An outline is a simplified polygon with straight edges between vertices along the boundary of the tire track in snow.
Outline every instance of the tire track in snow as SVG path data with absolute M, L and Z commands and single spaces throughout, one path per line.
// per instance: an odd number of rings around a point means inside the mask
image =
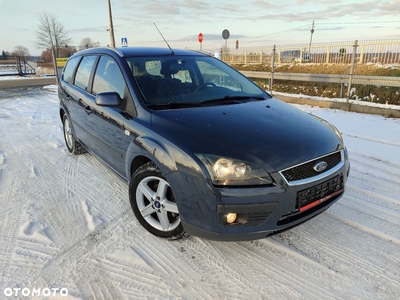
M 351 196 L 358 198 L 371 203 L 375 203 L 375 204 L 386 208 L 392 210 L 396 212 L 400 212 L 400 199 L 395 199 L 390 196 L 385 196 L 375 192 L 376 191 L 367 190 L 353 186 L 349 184 L 348 184 L 346 188 L 346 193 L 347 193 Z
M 370 215 L 380 220 L 387 221 L 385 222 L 390 223 L 394 226 L 400 226 L 400 212 L 398 212 L 364 200 L 365 199 L 358 198 L 354 196 L 349 193 L 339 202 L 334 206 L 331 209 L 338 205 L 342 205 L 347 207 L 350 211 L 354 209 L 364 214 Z
M 108 253 L 107 248 L 110 245 L 105 242 L 114 236 L 114 238 L 123 232 L 123 224 L 129 224 L 129 219 L 131 216 L 130 211 L 124 212 L 118 217 L 104 227 L 98 228 L 96 232 L 91 233 L 79 239 L 73 245 L 67 245 L 50 261 L 43 267 L 38 277 L 44 279 L 51 281 L 58 277 L 64 278 L 69 276 L 74 270 L 70 267 L 67 271 L 63 267 L 69 262 L 76 262 L 81 261 L 91 255 L 91 251 L 95 251 L 96 254 L 104 252 L 104 253 Z
M 397 254 L 400 245 L 388 240 L 381 231 L 391 222 L 395 225 L 398 214 L 396 195 L 399 173 L 397 166 L 351 152 L 352 170 L 346 195 L 325 213 L 294 229 L 270 238 L 252 242 L 228 243 L 207 241 L 192 237 L 179 241 L 171 242 L 153 237 L 140 227 L 129 207 L 126 185 L 90 155 L 75 157 L 68 155 L 64 147 L 58 147 L 57 141 L 63 144 L 61 123 L 53 127 L 56 118 L 49 117 L 49 112 L 40 113 L 44 96 L 40 95 L 33 100 L 6 104 L 21 115 L 11 125 L 23 127 L 22 133 L 13 135 L 10 128 L 4 128 L 0 118 L 0 146 L 4 156 L 0 170 L 11 171 L 25 186 L 17 187 L 8 177 L 0 178 L 0 186 L 11 190 L 3 192 L 0 188 L 0 195 L 9 195 L 14 203 L 8 201 L 0 214 L 7 219 L 0 221 L 0 232 L 7 232 L 7 251 L 11 262 L 0 259 L 1 282 L 26 286 L 66 286 L 73 296 L 85 299 L 140 299 L 144 298 L 195 299 L 277 299 L 322 299 L 331 298 L 376 299 L 382 295 L 395 300 L 400 294 L 398 282 L 400 259 Z M 48 244 L 35 238 L 34 224 L 48 232 L 42 232 L 54 241 Z M 43 158 L 32 160 L 26 155 L 42 142 Z M 31 131 L 37 131 L 28 147 L 7 138 L 27 139 Z M 27 220 L 24 216 L 32 201 L 36 202 L 36 213 Z M 26 221 L 33 222 L 29 228 L 30 236 L 20 234 Z M 56 96 L 43 102 L 54 102 L 54 113 L 57 114 Z M 387 214 L 387 223 L 377 215 L 377 210 Z M 18 160 L 9 160 L 9 153 L 18 153 Z M 100 217 L 104 224 L 96 226 L 95 217 Z M 27 167 L 18 166 L 18 161 L 24 161 Z M 0 105 L 0 115 L 8 113 Z M 97 192 L 86 190 L 95 185 Z M 13 241 L 12 226 L 17 228 Z M 86 225 L 88 220 L 93 222 L 91 229 Z M 20 216 L 13 225 L 15 217 L 12 212 Z M 86 215 L 81 203 L 87 206 Z M 124 254 L 126 259 L 116 259 Z M 356 207 L 364 203 L 364 207 Z
M 20 150 L 18 146 L 22 143 L 15 144 L 20 135 L 15 130 L 16 124 L 9 124 L 9 119 L 6 123 L 0 118 L 0 152 L 1 156 L 0 175 L 0 196 L 2 208 L 0 215 L 1 219 L 0 226 L 0 242 L 2 246 L 2 252 L 0 256 L 0 286 L 9 286 L 9 280 L 14 277 L 13 272 L 14 265 L 13 258 L 18 241 L 19 234 L 19 230 L 21 223 L 21 216 L 23 216 L 25 199 L 21 191 L 22 187 L 20 187 L 27 174 L 20 168 L 19 163 L 25 159 L 25 157 L 20 158 Z M 13 103 L 6 103 L 5 107 L 6 111 Z M 0 112 L 5 110 L 3 105 Z M 11 170 L 16 170 L 16 172 L 11 172 Z M 25 184 L 29 187 L 29 182 Z M 22 179 L 17 181 L 15 178 Z
M 0 286 L 5 287 L 9 286 L 9 278 L 12 277 L 13 272 L 12 267 L 13 269 L 12 257 L 14 253 L 16 247 L 19 230 L 20 219 L 24 208 L 16 206 L 13 211 L 10 209 L 6 212 L 1 214 L 3 220 L 0 224 L 1 226 L 0 230 L 1 234 L 1 238 L 2 252 L 0 256 L 0 266 L 2 266 L 0 273 L 1 274 L 0 281 Z
M 352 160 L 352 165 L 350 174 L 349 185 L 361 188 L 372 192 L 390 196 L 400 200 L 400 165 L 398 170 L 394 168 L 384 167 L 378 168 L 373 165 L 368 165 L 360 163 L 355 163 Z
M 59 126 L 53 126 L 50 131 L 55 130 L 54 134 L 48 134 L 48 123 L 52 121 L 52 117 L 40 122 L 42 111 L 35 105 L 30 109 L 30 106 L 24 104 L 23 108 L 13 103 L 9 103 L 14 106 L 14 109 L 20 113 L 21 119 L 17 118 L 15 124 L 6 128 L 9 132 L 5 132 L 4 136 L 12 137 L 12 141 L 5 142 L 5 145 L 11 145 L 7 152 L 17 154 L 13 156 L 15 161 L 24 161 L 24 164 L 15 168 L 19 174 L 15 174 L 25 183 L 25 195 L 22 197 L 16 197 L 12 195 L 6 195 L 5 199 L 11 199 L 14 203 L 10 204 L 10 208 L 21 207 L 19 212 L 15 213 L 15 216 L 21 216 L 26 206 L 26 201 L 30 199 L 35 199 L 38 207 L 38 217 L 44 221 L 49 228 L 48 232 L 52 232 L 56 234 L 58 244 L 66 243 L 66 239 L 64 234 L 59 234 L 56 227 L 60 214 L 55 212 L 56 218 L 53 218 L 53 212 L 57 211 L 57 204 L 54 204 L 52 200 L 58 199 L 59 195 L 56 191 L 61 189 L 54 187 L 50 182 L 54 181 L 62 183 L 63 179 L 57 171 L 60 167 L 59 158 L 65 155 L 59 151 L 46 151 L 47 148 L 58 149 L 48 141 L 52 141 L 53 137 L 60 134 Z M 6 244 L 7 252 L 2 266 L 11 261 L 14 268 L 24 268 L 26 261 L 20 257 L 33 258 L 40 257 L 39 243 L 31 243 L 26 245 L 22 252 L 17 244 L 23 237 L 19 229 L 20 217 L 14 221 L 8 220 L 5 224 L 9 224 L 15 231 L 4 229 L 3 232 L 9 232 L 10 237 L 2 238 L 2 243 Z M 42 152 L 50 154 L 45 157 L 31 157 L 30 153 L 37 151 L 37 147 L 42 147 Z M 39 213 L 44 206 L 47 210 L 53 206 L 56 210 L 47 214 L 51 218 L 46 218 L 46 215 Z M 59 226 L 65 230 L 66 223 L 72 224 L 68 221 L 77 221 L 65 216 Z M 6 181 L 7 190 L 19 190 Z M 28 130 L 21 130 L 14 134 L 13 127 L 26 128 Z M 69 215 L 74 216 L 76 210 L 74 207 Z M 15 257 L 17 261 L 12 261 L 9 257 Z M 20 198 L 20 205 L 15 204 Z M 46 175 L 45 169 L 51 175 Z M 29 137 L 31 132 L 35 133 Z M 12 244 L 6 241 L 11 240 Z
M 400 258 L 397 259 L 398 245 L 389 241 L 381 236 L 371 235 L 371 231 L 365 231 L 363 227 L 331 213 L 330 209 L 321 215 L 300 226 L 278 236 L 288 240 L 287 244 L 311 259 L 329 267 L 346 277 L 345 280 L 356 287 L 361 286 L 368 289 L 363 291 L 364 295 L 362 298 L 373 298 L 375 286 L 373 282 L 382 282 L 381 278 L 385 278 L 383 285 L 392 291 L 392 296 L 400 292 L 400 284 L 398 281 L 399 274 L 396 274 L 396 269 L 390 268 L 386 263 L 387 260 L 399 263 Z M 381 245 L 378 249 L 369 245 Z M 354 240 L 353 236 L 357 236 L 357 240 Z M 336 237 L 335 241 L 329 237 Z M 320 233 L 321 230 L 324 234 Z
M 398 147 L 400 152 L 400 143 L 391 141 L 389 140 L 385 140 L 373 138 L 367 136 L 355 135 L 352 134 L 342 133 L 343 136 L 346 136 L 352 138 L 368 141 L 378 144 L 383 144 Z
M 197 295 L 197 299 L 214 299 L 219 298 L 218 293 L 213 289 L 207 289 L 208 285 L 203 279 L 207 277 L 207 273 L 201 274 L 197 268 L 193 268 L 192 263 L 192 258 L 188 261 L 181 258 L 185 255 L 185 251 L 181 246 L 181 241 L 170 241 L 152 236 L 142 228 L 140 226 L 135 232 L 129 233 L 127 237 L 129 244 L 141 246 L 133 248 L 139 257 L 158 274 L 162 277 L 164 283 L 168 284 L 168 289 L 173 297 L 179 297 L 180 293 L 184 293 L 188 296 L 193 295 Z M 160 248 L 158 243 L 163 243 L 163 246 Z M 153 288 L 149 285 L 148 289 Z
M 360 210 L 351 208 L 351 207 L 339 204 L 330 209 L 330 213 L 334 214 L 336 218 L 340 218 L 348 224 L 354 226 L 371 234 L 377 236 L 390 242 L 398 244 L 400 248 L 400 226 L 389 222 L 381 218 L 377 218 L 372 215 L 367 214 Z
M 248 299 L 257 295 L 265 298 L 294 299 L 300 299 L 304 297 L 308 299 L 334 299 L 336 295 L 332 291 L 323 287 L 318 284 L 323 274 L 325 278 L 328 272 L 323 268 L 315 268 L 308 266 L 299 264 L 297 256 L 290 255 L 286 255 L 273 244 L 269 243 L 269 238 L 250 242 L 230 243 L 215 243 L 215 245 L 211 245 L 213 256 L 225 258 L 222 266 L 226 266 L 226 274 L 232 276 L 239 277 L 239 281 L 250 289 L 247 293 L 243 295 L 242 299 Z M 266 288 L 256 290 L 252 285 L 254 277 L 266 283 L 265 284 Z M 301 268 L 292 268 L 293 265 L 301 266 Z M 264 243 L 264 247 L 260 247 L 261 243 Z
M 350 153 L 350 161 L 352 165 L 352 169 L 355 165 L 366 173 L 379 178 L 383 178 L 388 180 L 392 180 L 396 183 L 400 183 L 399 177 L 400 175 L 400 166 L 392 163 L 392 162 L 383 161 L 375 158 L 356 153 Z M 373 175 L 370 171 L 374 171 Z
M 193 262 L 188 263 L 197 263 L 195 273 L 199 274 L 203 280 L 213 287 L 219 286 L 219 298 L 226 298 L 230 293 L 232 297 L 236 299 L 249 299 L 254 298 L 258 291 L 255 291 L 252 287 L 252 283 L 251 279 L 244 275 L 248 267 L 249 266 L 238 266 L 238 261 L 232 262 L 230 256 L 232 250 L 226 253 L 218 246 L 218 242 L 204 240 L 194 237 L 176 245 L 185 250 L 182 254 L 187 260 L 194 256 Z M 227 242 L 227 244 L 234 248 L 236 247 L 236 243 Z M 250 274 L 258 274 L 256 270 L 251 270 Z M 229 278 L 229 283 L 224 282 L 226 278 Z M 202 264 L 203 261 L 208 263 Z

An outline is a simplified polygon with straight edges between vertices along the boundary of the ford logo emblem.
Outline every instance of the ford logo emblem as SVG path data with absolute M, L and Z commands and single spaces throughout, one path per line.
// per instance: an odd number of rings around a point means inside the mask
M 324 161 L 322 161 L 318 162 L 318 163 L 314 165 L 313 169 L 317 172 L 321 172 L 325 170 L 327 168 L 328 164 Z

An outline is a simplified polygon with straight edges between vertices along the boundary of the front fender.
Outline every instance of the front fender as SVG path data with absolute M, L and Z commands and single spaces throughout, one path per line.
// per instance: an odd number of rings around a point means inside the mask
M 128 174 L 128 180 L 130 180 L 132 161 L 134 161 L 136 157 L 140 156 L 145 157 L 154 162 L 159 168 L 162 174 L 165 176 L 172 172 L 179 171 L 198 177 L 203 177 L 201 170 L 197 162 L 189 155 L 177 146 L 166 140 L 163 143 L 149 136 L 142 136 L 132 141 L 132 142 L 129 146 L 126 157 L 126 174 Z
M 145 157 L 152 161 L 156 163 L 160 170 L 163 174 L 169 173 L 177 170 L 176 165 L 165 147 L 152 138 L 150 137 L 140 137 L 132 141 L 128 148 L 125 160 L 126 172 L 129 182 L 132 172 L 131 173 L 132 162 L 136 157 L 140 156 Z

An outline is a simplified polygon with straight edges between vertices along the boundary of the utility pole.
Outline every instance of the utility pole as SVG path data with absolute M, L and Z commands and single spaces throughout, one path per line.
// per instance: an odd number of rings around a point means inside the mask
M 108 30 L 110 32 L 111 46 L 111 47 L 115 47 L 115 41 L 113 25 L 112 16 L 111 5 L 110 0 L 107 0 L 108 4 L 109 21 L 109 26 L 110 26 Z
M 314 32 L 314 22 L 313 20 L 312 25 L 311 34 L 309 48 L 309 54 L 310 52 L 311 45 L 312 41 L 312 37 Z

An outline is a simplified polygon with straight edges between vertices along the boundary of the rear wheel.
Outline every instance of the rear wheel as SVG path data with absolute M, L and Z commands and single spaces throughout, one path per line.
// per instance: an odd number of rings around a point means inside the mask
M 75 138 L 69 119 L 66 114 L 63 117 L 63 127 L 64 137 L 67 148 L 69 152 L 76 155 L 84 153 L 86 153 L 86 151 Z
M 158 168 L 153 162 L 149 162 L 138 169 L 133 175 L 130 183 L 129 192 L 131 206 L 136 217 L 142 226 L 154 235 L 165 238 L 179 238 L 183 236 L 184 232 L 179 215 L 178 209 L 171 187 L 163 176 Z

